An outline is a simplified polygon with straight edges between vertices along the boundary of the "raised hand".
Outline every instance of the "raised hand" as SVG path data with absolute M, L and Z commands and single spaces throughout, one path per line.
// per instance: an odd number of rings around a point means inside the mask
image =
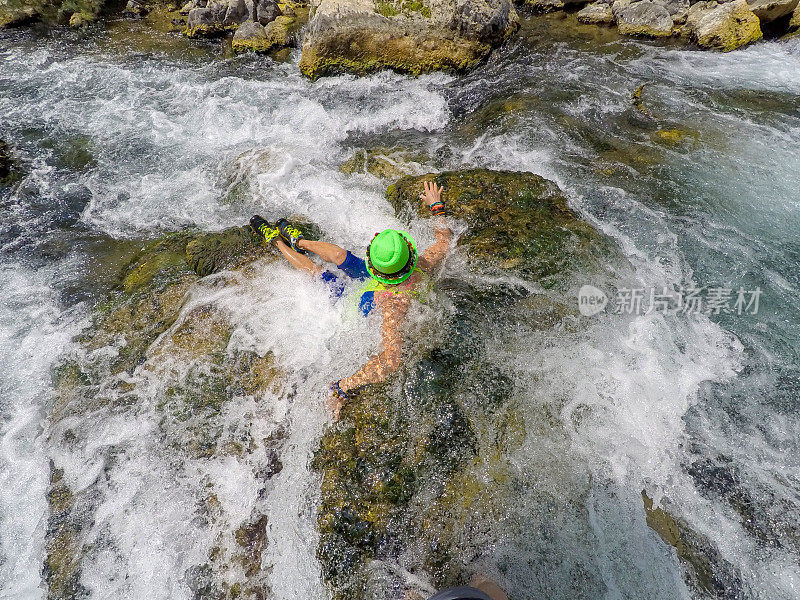
M 438 186 L 434 181 L 427 182 L 423 182 L 424 190 L 420 195 L 420 199 L 429 207 L 433 204 L 441 201 L 441 194 L 444 189 L 443 186 Z

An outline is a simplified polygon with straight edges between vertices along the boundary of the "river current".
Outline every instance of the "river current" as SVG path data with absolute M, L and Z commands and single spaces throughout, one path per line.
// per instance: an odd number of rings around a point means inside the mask
M 579 335 L 555 331 L 504 332 L 489 350 L 492 360 L 513 370 L 529 434 L 512 461 L 531 483 L 514 498 L 501 498 L 510 531 L 499 531 L 485 556 L 519 598 L 691 598 L 704 593 L 686 584 L 676 553 L 645 523 L 641 490 L 712 542 L 729 575 L 715 595 L 727 598 L 800 598 L 800 325 L 796 310 L 800 288 L 800 39 L 762 43 L 726 55 L 644 43 L 543 17 L 524 22 L 522 34 L 468 75 L 332 77 L 313 83 L 299 76 L 297 51 L 285 63 L 264 57 L 227 57 L 220 45 L 165 41 L 142 49 L 108 31 L 0 32 L 0 134 L 25 165 L 22 181 L 0 191 L 0 588 L 7 598 L 45 598 L 42 569 L 45 552 L 51 460 L 61 465 L 72 489 L 92 488 L 93 521 L 87 535 L 80 582 L 91 598 L 191 598 L 185 572 L 201 561 L 215 535 L 193 521 L 198 481 L 213 480 L 230 519 L 245 518 L 259 491 L 250 465 L 230 458 L 177 464 L 160 446 L 155 420 L 145 405 L 134 412 L 86 415 L 87 443 L 75 448 L 58 442 L 50 418 L 53 367 L 68 353 L 111 281 L 91 268 L 110 240 L 140 240 L 186 227 L 214 230 L 245 223 L 252 216 L 307 215 L 332 239 L 355 250 L 381 228 L 400 225 L 384 196 L 386 183 L 368 174 L 345 175 L 338 167 L 360 147 L 401 146 L 429 155 L 445 168 L 472 166 L 531 171 L 557 182 L 579 213 L 618 243 L 636 271 L 628 287 L 649 293 L 667 287 L 731 289 L 760 292 L 758 309 L 715 313 L 612 310 L 616 300 Z M 314 283 L 282 267 L 264 273 L 246 290 L 198 289 L 201 298 L 225 305 L 239 327 L 231 342 L 273 354 L 310 389 L 322 390 L 333 375 L 364 360 L 378 343 L 377 332 L 345 322 Z M 229 424 L 256 413 L 266 432 L 282 423 L 291 430 L 281 472 L 268 488 L 269 546 L 263 555 L 274 599 L 326 598 L 316 552 L 315 509 L 319 482 L 307 467 L 327 418 L 319 392 L 300 392 L 289 402 L 240 407 L 225 416 Z M 410 228 L 423 246 L 433 237 L 421 221 Z M 545 407 L 556 420 L 535 426 Z M 117 462 L 107 468 L 107 451 L 113 447 Z M 631 96 L 644 83 L 638 109 Z M 444 269 L 456 272 L 461 266 L 456 257 Z

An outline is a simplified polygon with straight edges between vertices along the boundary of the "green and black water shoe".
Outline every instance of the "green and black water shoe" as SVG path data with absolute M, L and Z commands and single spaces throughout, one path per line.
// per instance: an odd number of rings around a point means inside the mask
M 282 239 L 295 251 L 305 254 L 305 251 L 299 248 L 298 244 L 304 237 L 301 231 L 295 227 L 286 219 L 282 218 L 275 223 Z
M 254 215 L 250 220 L 249 225 L 256 235 L 263 238 L 264 242 L 268 244 L 272 243 L 279 237 L 280 233 L 277 227 L 269 224 L 264 218 L 258 215 Z

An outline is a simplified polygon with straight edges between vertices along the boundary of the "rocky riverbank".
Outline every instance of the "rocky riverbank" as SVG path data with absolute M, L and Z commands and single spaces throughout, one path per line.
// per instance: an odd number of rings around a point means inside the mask
M 153 12 L 173 31 L 194 38 L 211 38 L 232 35 L 233 52 L 270 52 L 289 47 L 302 47 L 299 69 L 311 78 L 345 72 L 361 75 L 385 68 L 414 75 L 438 70 L 462 72 L 476 65 L 515 34 L 520 18 L 536 19 L 541 12 L 577 11 L 577 21 L 596 27 L 615 27 L 620 35 L 654 39 L 674 38 L 704 49 L 728 51 L 759 41 L 767 30 L 770 36 L 793 35 L 800 27 L 798 0 L 594 0 L 528 0 L 515 6 L 511 0 L 322 0 L 304 0 L 190 0 L 181 6 L 157 0 L 129 0 L 122 10 L 103 0 L 4 0 L 0 7 L 0 27 L 24 26 L 37 21 L 81 27 L 104 18 L 142 19 Z

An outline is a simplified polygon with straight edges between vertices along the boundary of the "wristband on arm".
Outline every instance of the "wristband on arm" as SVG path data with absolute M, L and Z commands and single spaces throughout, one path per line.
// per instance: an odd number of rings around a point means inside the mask
M 444 216 L 445 212 L 445 204 L 440 200 L 433 203 L 429 206 L 431 212 L 433 216 Z
M 341 389 L 340 384 L 341 380 L 330 383 L 330 390 L 333 396 L 342 401 L 349 400 L 351 395 L 345 392 Z

